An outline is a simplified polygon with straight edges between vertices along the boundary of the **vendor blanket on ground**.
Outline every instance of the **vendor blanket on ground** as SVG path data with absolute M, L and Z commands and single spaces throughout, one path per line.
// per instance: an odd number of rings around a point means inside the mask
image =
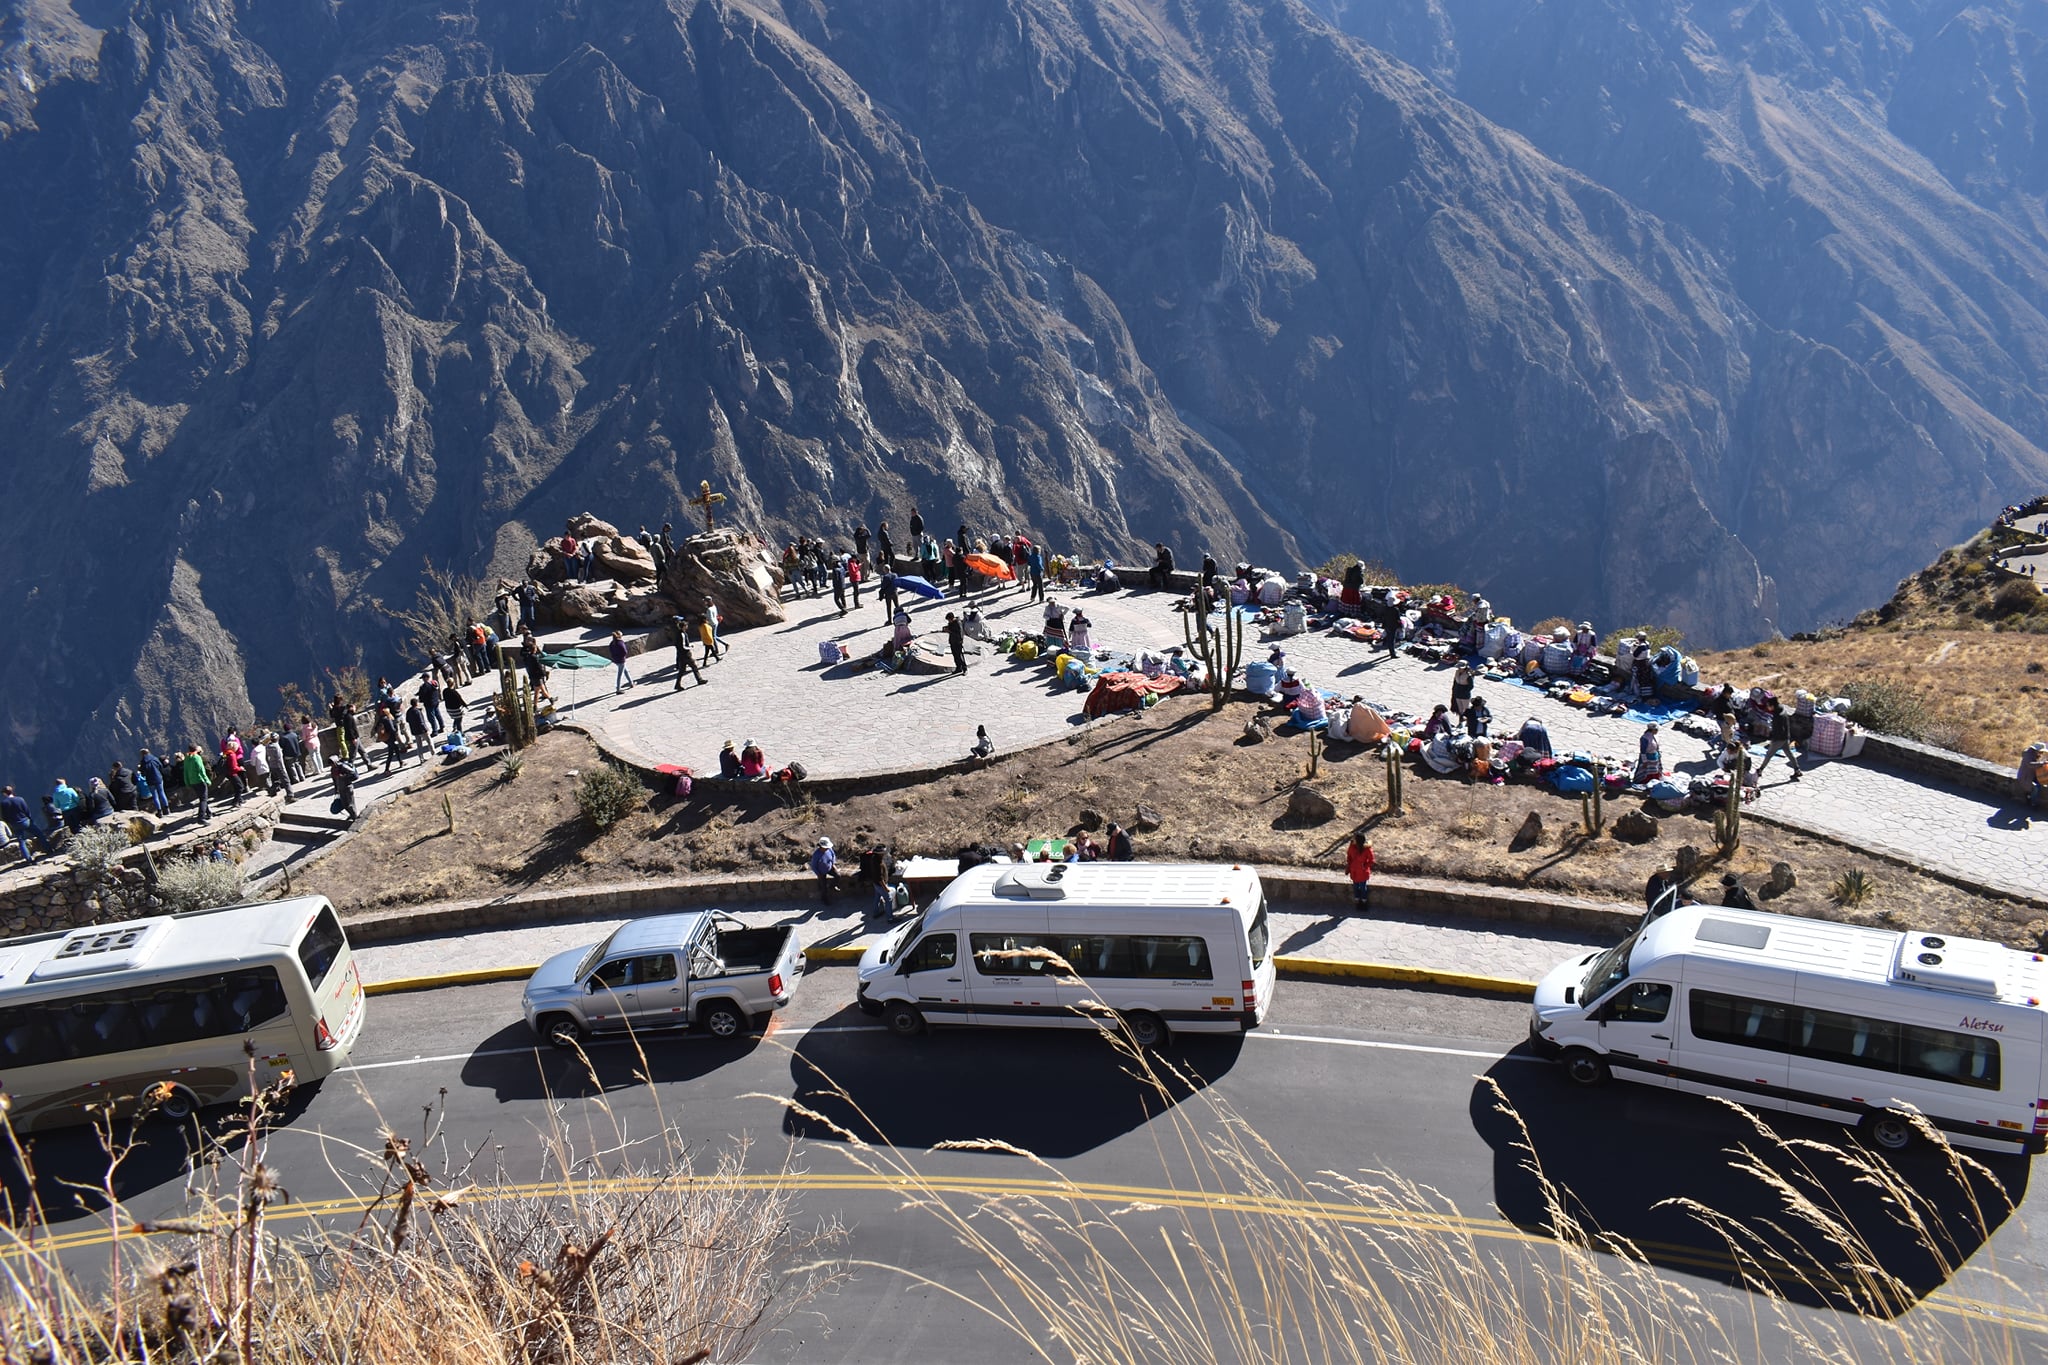
M 1084 715 L 1093 718 L 1113 712 L 1137 709 L 1143 705 L 1146 694 L 1168 695 L 1183 689 L 1185 680 L 1173 675 L 1151 677 L 1135 672 L 1116 672 L 1103 675 L 1099 678 L 1084 707 Z

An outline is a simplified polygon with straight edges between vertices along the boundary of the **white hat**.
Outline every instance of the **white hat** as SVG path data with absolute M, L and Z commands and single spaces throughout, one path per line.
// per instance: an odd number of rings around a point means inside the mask
M 822 837 L 818 840 L 817 847 L 830 850 L 833 846 L 832 840 L 828 837 Z
M 756 747 L 756 742 L 754 738 L 750 737 L 745 740 L 743 747 Z

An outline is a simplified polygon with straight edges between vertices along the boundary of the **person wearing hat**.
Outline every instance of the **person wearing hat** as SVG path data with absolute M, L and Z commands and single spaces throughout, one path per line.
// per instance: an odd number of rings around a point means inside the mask
M 2048 773 L 2048 744 L 2037 740 L 2025 750 L 2019 766 L 2017 777 L 2027 805 L 2031 808 L 2037 807 L 2044 780 L 2044 773 Z
M 739 754 L 739 774 L 743 779 L 760 780 L 766 777 L 766 767 L 765 756 L 755 739 L 750 737 L 745 742 Z
M 809 862 L 810 869 L 819 881 L 822 901 L 829 905 L 832 900 L 832 894 L 838 874 L 836 856 L 832 841 L 829 837 L 821 837 L 817 842 Z
M 721 779 L 736 780 L 741 777 L 740 760 L 733 741 L 728 739 L 724 743 L 719 755 L 720 775 Z
M 1574 674 L 1583 674 L 1589 666 L 1597 651 L 1598 640 L 1590 621 L 1581 621 L 1577 626 L 1571 641 Z
M 1635 785 L 1646 785 L 1661 778 L 1664 774 L 1658 724 L 1650 723 L 1645 728 L 1639 740 L 1639 756 L 1633 779 Z

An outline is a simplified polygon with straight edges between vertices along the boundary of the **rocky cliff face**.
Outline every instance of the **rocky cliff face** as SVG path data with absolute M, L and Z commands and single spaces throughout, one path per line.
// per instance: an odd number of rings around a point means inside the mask
M 2038 325 L 2039 172 L 2027 119 L 1972 120 L 1959 95 L 2019 110 L 2040 51 L 2021 4 L 1956 29 L 1877 49 L 1903 160 L 1864 156 L 1849 201 L 1924 247 L 1836 243 L 1844 224 L 1816 210 L 1829 148 L 1799 158 L 1788 94 L 1851 89 L 1851 75 L 1712 78 L 1733 125 L 1780 150 L 1769 165 L 1669 113 L 1672 59 L 1614 90 L 1614 121 L 1681 149 L 1630 179 L 1625 134 L 1549 139 L 1535 112 L 1468 88 L 1469 59 L 1508 41 L 1447 1 L 1391 6 L 1366 35 L 1413 66 L 1335 31 L 1357 15 L 1241 0 L 609 0 L 608 4 L 399 0 L 9 0 L 0 31 L 0 321 L 1 530 L 15 553 L 0 595 L 21 646 L 0 661 L 10 757 L 35 765 L 98 759 L 112 743 L 185 739 L 271 702 L 273 685 L 392 641 L 376 601 L 408 599 L 422 562 L 517 569 L 535 541 L 587 504 L 686 526 L 685 492 L 710 479 L 736 519 L 773 536 L 908 513 L 1126 555 L 1150 539 L 1275 559 L 1357 547 L 1419 578 L 1458 577 L 1513 611 L 1674 620 L 1705 640 L 1736 640 L 1874 596 L 1960 523 L 2043 473 Z M 1573 73 L 1564 47 L 1545 66 L 1561 92 Z M 1963 62 L 1992 72 L 1959 94 Z

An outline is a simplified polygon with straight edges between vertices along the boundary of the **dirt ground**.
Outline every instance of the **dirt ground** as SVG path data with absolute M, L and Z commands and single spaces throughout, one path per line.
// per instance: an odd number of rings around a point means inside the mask
M 519 778 L 502 782 L 493 750 L 369 814 L 362 835 L 313 865 L 294 883 L 326 894 L 346 911 L 645 877 L 801 869 L 817 837 L 828 834 L 848 859 L 866 840 L 883 840 L 904 856 L 1067 833 L 1087 809 L 1130 826 L 1141 803 L 1158 812 L 1160 828 L 1134 836 L 1140 858 L 1249 861 L 1339 869 L 1351 830 L 1366 827 L 1383 871 L 1464 879 L 1637 904 L 1650 872 L 1671 864 L 1681 843 L 1713 853 L 1711 823 L 1704 817 L 1664 817 L 1658 838 L 1638 846 L 1612 835 L 1614 820 L 1640 802 L 1609 801 L 1605 835 L 1584 837 L 1579 802 L 1524 785 L 1476 786 L 1407 768 L 1404 815 L 1386 816 L 1386 767 L 1377 756 L 1346 746 L 1326 754 L 1314 785 L 1335 803 L 1339 818 L 1308 828 L 1287 819 L 1287 799 L 1309 758 L 1305 737 L 1278 737 L 1256 744 L 1241 737 L 1253 706 L 1235 702 L 1213 717 L 1204 698 L 1174 698 L 1149 711 L 984 769 L 893 791 L 786 806 L 765 788 L 745 801 L 652 795 L 644 808 L 599 836 L 579 817 L 574 776 L 602 760 L 581 735 L 557 732 L 531 747 Z M 1771 908 L 1856 922 L 1929 928 L 2035 946 L 2048 924 L 2040 907 L 1980 896 L 1853 850 L 1746 822 L 1742 846 L 1727 864 L 1713 860 L 1698 889 L 1702 899 L 1718 899 L 1718 876 L 1731 869 L 1756 891 L 1776 861 L 1790 864 L 1798 884 Z M 1860 906 L 1846 910 L 1829 899 L 1832 883 L 1851 869 L 1865 873 L 1875 888 Z M 1544 830 L 1534 848 L 1511 852 L 1509 844 L 1531 811 L 1540 814 Z M 448 833 L 443 796 L 455 815 Z

